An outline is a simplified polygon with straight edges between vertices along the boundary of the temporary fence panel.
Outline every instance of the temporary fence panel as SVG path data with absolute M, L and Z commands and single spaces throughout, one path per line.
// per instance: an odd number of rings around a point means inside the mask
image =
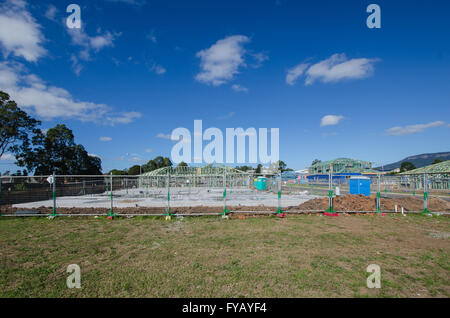
M 231 176 L 225 173 L 220 175 L 181 175 L 125 176 L 102 175 L 98 176 L 2 176 L 0 184 L 0 207 L 3 215 L 13 211 L 35 209 L 47 214 L 97 214 L 102 215 L 133 214 L 156 215 L 200 213 L 226 214 L 230 211 L 244 211 L 248 208 L 254 212 L 275 213 L 301 211 L 300 205 L 313 198 L 328 197 L 328 211 L 336 210 L 334 203 L 336 199 L 336 187 L 339 187 L 341 195 L 348 194 L 349 178 L 328 178 L 328 183 L 296 184 L 291 180 L 284 180 L 278 175 L 266 176 L 266 190 L 258 189 L 253 175 Z M 398 197 L 410 197 L 420 201 L 416 206 L 418 212 L 436 211 L 436 208 L 430 207 L 430 198 L 448 196 L 450 192 L 446 188 L 448 181 L 448 175 L 432 175 L 389 176 L 379 175 L 371 177 L 371 192 L 376 203 L 374 212 L 382 212 L 385 198 Z M 322 210 L 310 206 L 309 211 L 313 212 Z

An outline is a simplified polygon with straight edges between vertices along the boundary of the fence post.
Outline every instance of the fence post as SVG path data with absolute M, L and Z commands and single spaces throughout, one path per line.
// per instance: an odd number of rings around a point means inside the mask
M 166 220 L 170 220 L 171 219 L 170 206 L 170 173 L 168 173 L 167 180 L 168 195 L 167 198 L 167 211 Z
M 52 216 L 55 217 L 56 215 L 56 175 L 54 171 L 52 176 L 53 180 L 53 185 L 52 189 L 53 189 L 52 193 L 53 199 L 53 207 Z
M 328 193 L 329 199 L 329 207 L 327 211 L 329 212 L 333 212 L 333 198 L 332 181 L 332 176 L 333 178 L 332 169 L 332 165 L 330 164 L 329 182 L 329 189 Z
M 111 171 L 110 176 L 110 211 L 108 215 L 111 219 L 114 216 L 113 211 L 113 176 Z
M 224 188 L 223 195 L 223 202 L 224 204 L 223 209 L 222 218 L 225 218 L 228 211 L 227 212 L 226 205 L 226 176 L 226 172 L 224 169 L 223 178 L 223 184 Z
M 428 184 L 427 175 L 425 172 L 423 177 L 424 179 L 424 186 L 423 184 L 424 192 L 424 209 L 422 213 L 427 214 L 431 214 L 428 210 L 428 203 L 427 205 L 428 197 Z
M 278 183 L 278 208 L 277 213 L 282 213 L 281 206 L 281 173 L 279 174 Z
M 381 201 L 381 195 L 380 191 L 381 187 L 380 182 L 380 173 L 378 173 L 377 183 L 377 187 L 376 204 L 377 212 L 378 214 L 381 210 L 381 204 L 380 199 Z

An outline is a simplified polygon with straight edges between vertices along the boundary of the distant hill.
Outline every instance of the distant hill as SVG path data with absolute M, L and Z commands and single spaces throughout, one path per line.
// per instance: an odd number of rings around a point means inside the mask
M 439 153 L 430 153 L 411 156 L 407 157 L 402 160 L 386 165 L 383 166 L 384 170 L 392 170 L 398 168 L 400 168 L 401 164 L 406 161 L 413 163 L 416 168 L 418 168 L 432 164 L 432 163 L 435 159 L 439 159 L 443 161 L 450 160 L 450 152 L 441 152 Z M 381 166 L 374 169 L 381 170 Z

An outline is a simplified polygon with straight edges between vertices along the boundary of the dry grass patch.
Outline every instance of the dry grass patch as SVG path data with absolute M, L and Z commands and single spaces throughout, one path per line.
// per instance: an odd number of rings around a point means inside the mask
M 450 240 L 450 219 L 445 217 L 406 216 L 340 216 L 336 218 L 315 215 L 289 216 L 284 219 L 273 217 L 258 217 L 224 220 L 214 217 L 185 218 L 166 221 L 160 218 L 139 218 L 107 220 L 103 218 L 59 218 L 52 220 L 41 218 L 0 218 L 0 297 L 283 297 L 450 297 Z M 373 263 L 380 265 L 382 272 L 382 288 L 375 290 L 366 288 L 366 267 Z M 81 290 L 66 288 L 67 266 L 74 263 L 81 266 Z

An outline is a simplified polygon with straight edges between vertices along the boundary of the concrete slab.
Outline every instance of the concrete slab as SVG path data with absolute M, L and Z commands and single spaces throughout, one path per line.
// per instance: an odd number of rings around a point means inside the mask
M 167 202 L 168 192 L 167 188 L 138 188 L 134 189 L 113 191 L 113 206 L 118 208 L 133 207 L 167 207 Z M 219 188 L 170 188 L 170 206 L 175 207 L 216 206 L 223 206 L 223 189 Z M 227 206 L 256 206 L 261 205 L 273 207 L 278 206 L 278 194 L 265 191 L 257 191 L 243 188 L 241 189 L 227 189 L 226 200 Z M 57 207 L 68 208 L 76 207 L 83 208 L 110 208 L 110 192 L 106 192 L 101 194 L 77 196 L 56 197 Z M 304 202 L 317 197 L 313 195 L 308 194 L 308 191 L 299 191 L 295 193 L 282 195 L 281 204 L 282 207 L 293 206 L 298 205 Z M 12 206 L 18 208 L 25 208 L 52 207 L 54 201 L 50 200 L 18 204 Z

